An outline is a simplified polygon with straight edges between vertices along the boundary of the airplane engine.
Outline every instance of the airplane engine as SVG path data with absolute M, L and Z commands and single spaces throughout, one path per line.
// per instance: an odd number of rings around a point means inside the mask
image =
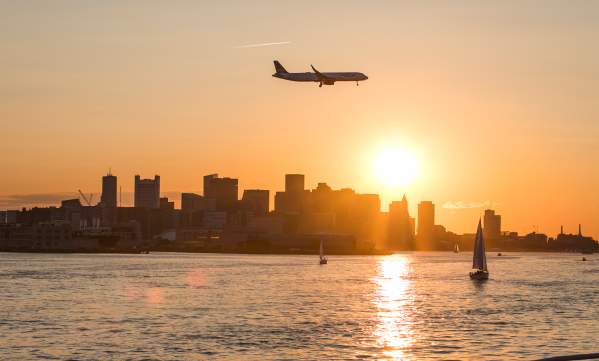
M 334 83 L 335 81 L 331 79 L 324 79 L 322 82 L 323 84 L 328 85 L 334 85 Z

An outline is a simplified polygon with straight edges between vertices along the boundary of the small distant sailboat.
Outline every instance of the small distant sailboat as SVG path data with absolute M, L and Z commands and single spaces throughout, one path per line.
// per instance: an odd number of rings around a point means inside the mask
M 455 253 L 459 253 L 459 247 L 457 243 L 454 245 L 454 249 L 453 252 Z
M 476 280 L 488 280 L 489 274 L 487 267 L 486 256 L 483 236 L 480 218 L 479 221 L 474 246 L 472 271 L 469 273 L 471 279 Z
M 324 256 L 323 243 L 321 239 L 320 243 L 320 247 L 319 264 L 322 265 L 329 263 L 327 257 Z

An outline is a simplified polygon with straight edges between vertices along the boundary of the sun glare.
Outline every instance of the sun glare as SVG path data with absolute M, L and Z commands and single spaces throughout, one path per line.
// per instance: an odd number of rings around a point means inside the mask
M 374 161 L 374 170 L 378 179 L 388 187 L 400 187 L 409 185 L 414 180 L 418 174 L 418 162 L 415 154 L 407 150 L 399 148 L 386 148 L 377 155 Z

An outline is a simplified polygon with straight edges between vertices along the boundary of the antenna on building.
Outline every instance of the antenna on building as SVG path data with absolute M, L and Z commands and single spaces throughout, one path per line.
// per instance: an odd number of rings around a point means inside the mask
M 122 186 L 119 186 L 119 207 L 122 207 Z
M 108 175 L 112 175 L 111 172 L 111 167 L 109 167 Z

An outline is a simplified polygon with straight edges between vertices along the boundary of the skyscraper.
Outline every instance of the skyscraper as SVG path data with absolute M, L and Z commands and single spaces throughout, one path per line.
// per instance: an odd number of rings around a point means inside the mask
M 412 227 L 413 223 L 413 219 L 409 217 L 408 204 L 405 194 L 401 201 L 393 201 L 389 207 L 389 216 L 388 239 L 387 248 L 394 249 L 409 250 L 413 248 L 413 244 L 412 244 L 414 236 Z
M 304 175 L 300 174 L 285 174 L 285 192 L 275 192 L 275 211 L 288 214 L 298 214 L 302 212 L 305 204 L 307 195 L 309 192 L 305 191 L 304 179 Z
M 285 177 L 285 192 L 292 193 L 301 193 L 304 191 L 305 185 L 305 176 L 302 174 L 286 174 Z
M 209 199 L 214 199 L 217 212 L 218 211 L 232 211 L 237 208 L 238 196 L 238 179 L 230 178 L 227 177 L 219 178 L 217 174 L 212 174 L 204 176 L 204 182 L 203 186 L 204 192 L 204 198 Z
M 242 200 L 243 209 L 247 211 L 251 211 L 256 215 L 266 215 L 269 211 L 269 190 L 251 189 L 249 190 L 244 190 Z
M 199 210 L 204 210 L 205 206 L 204 198 L 200 195 L 193 193 L 181 193 L 181 209 L 183 212 L 187 212 Z
M 160 208 L 160 176 L 155 175 L 154 179 L 141 179 L 139 175 L 135 175 L 135 182 L 134 205 L 135 207 L 152 208 Z
M 501 234 L 501 215 L 496 215 L 494 210 L 487 209 L 484 213 L 483 224 L 483 234 L 484 238 L 489 239 L 496 239 L 500 238 Z
M 113 175 L 109 172 L 107 175 L 102 177 L 102 186 L 101 201 L 101 205 L 106 208 L 117 208 L 117 177 Z
M 424 249 L 429 248 L 433 239 L 435 220 L 435 208 L 434 204 L 430 201 L 421 201 L 418 206 L 418 222 L 417 227 L 418 249 Z

